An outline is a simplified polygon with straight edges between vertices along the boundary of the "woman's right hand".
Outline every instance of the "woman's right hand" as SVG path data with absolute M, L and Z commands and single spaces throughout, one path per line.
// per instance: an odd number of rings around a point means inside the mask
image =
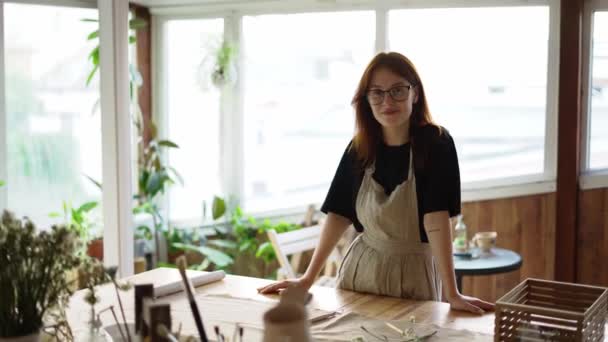
M 285 288 L 294 286 L 304 288 L 307 292 L 312 286 L 314 282 L 305 277 L 301 277 L 296 279 L 289 279 L 272 283 L 268 285 L 261 287 L 257 289 L 260 294 L 272 294 L 279 293 Z

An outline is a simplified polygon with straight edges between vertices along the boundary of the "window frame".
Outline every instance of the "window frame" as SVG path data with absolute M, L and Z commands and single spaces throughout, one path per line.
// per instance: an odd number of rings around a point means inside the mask
M 152 90 L 153 98 L 152 115 L 158 124 L 158 131 L 160 136 L 167 136 L 169 127 L 168 118 L 167 64 L 168 60 L 167 47 L 168 34 L 167 25 L 170 20 L 224 19 L 224 39 L 229 40 L 238 44 L 241 34 L 240 20 L 236 20 L 232 13 L 225 12 L 220 15 L 216 13 L 197 14 L 192 15 L 187 12 L 179 15 L 157 16 L 151 10 L 152 18 L 152 39 L 155 43 L 152 52 Z M 235 85 L 226 88 L 220 92 L 220 156 L 219 165 L 222 183 L 220 187 L 223 193 L 236 194 L 243 194 L 243 170 L 232 166 L 244 163 L 243 148 L 239 148 L 243 143 L 243 127 L 241 117 L 235 114 L 242 111 L 242 102 L 239 95 L 240 87 L 240 82 L 238 77 Z M 171 226 L 185 227 L 201 225 L 201 217 L 193 217 L 181 220 L 169 220 Z M 162 207 L 166 213 L 170 212 L 171 205 L 168 193 L 163 196 Z M 241 75 L 241 54 L 238 55 L 237 72 Z M 161 151 L 162 157 L 167 158 L 167 151 Z
M 98 8 L 97 0 L 0 0 L 0 2 L 20 4 L 41 5 L 57 7 L 64 7 L 87 8 Z
M 101 50 L 100 61 L 100 69 L 109 71 L 100 74 L 100 94 L 102 141 L 102 180 L 104 185 L 102 192 L 104 235 L 104 263 L 109 266 L 118 266 L 120 276 L 128 276 L 133 274 L 133 240 L 131 204 L 132 198 L 131 159 L 131 125 L 130 116 L 117 115 L 129 111 L 128 72 L 128 55 L 127 51 L 128 31 L 128 4 L 120 0 L 25 0 L 0 0 L 0 132 L 6 132 L 6 123 L 4 41 L 4 4 L 9 3 L 57 7 L 96 8 L 99 12 L 99 34 Z M 0 134 L 0 176 L 5 181 L 7 176 L 6 161 L 7 155 L 6 134 Z M 8 196 L 7 187 L 1 187 L 0 192 L 0 209 L 6 208 Z M 122 18 L 126 20 L 116 21 Z
M 151 7 L 150 12 L 157 23 L 178 19 L 225 18 L 225 35 L 237 42 L 241 41 L 242 33 L 242 20 L 244 16 L 272 14 L 288 14 L 372 10 L 376 12 L 376 35 L 375 44 L 376 52 L 383 51 L 388 47 L 388 11 L 398 9 L 508 7 L 548 6 L 549 10 L 549 24 L 545 118 L 545 143 L 543 173 L 503 178 L 477 182 L 462 183 L 462 197 L 464 202 L 556 192 L 557 156 L 557 135 L 559 76 L 560 1 L 555 0 L 476 0 L 472 1 L 456 0 L 413 0 L 406 4 L 398 0 L 387 0 L 383 1 L 361 0 L 354 4 L 338 3 L 322 3 L 312 0 L 304 0 L 296 2 L 243 2 L 231 4 L 194 4 L 183 6 L 165 6 Z M 238 198 L 242 198 L 244 193 L 243 154 L 243 85 L 239 77 L 234 87 L 226 94 L 222 94 L 222 130 L 220 134 L 222 153 L 220 163 L 224 177 L 222 189 Z M 165 123 L 164 98 L 166 94 L 162 76 L 157 76 L 154 83 L 154 115 L 160 123 Z M 163 43 L 158 31 L 154 39 L 156 48 L 153 54 L 153 72 L 155 76 L 164 74 Z M 252 213 L 256 215 L 276 215 L 282 212 L 289 213 L 297 211 L 304 212 L 308 203 L 304 203 L 297 208 L 284 208 Z M 194 218 L 190 220 L 171 221 L 172 224 L 189 225 L 200 225 L 200 221 Z M 241 49 L 237 67 L 240 76 L 245 73 Z M 318 208 L 324 199 L 320 198 L 313 202 Z M 162 24 L 153 27 L 162 32 Z
M 592 0 L 585 3 L 583 22 L 583 32 L 582 79 L 582 88 L 581 141 L 580 180 L 579 182 L 581 190 L 587 190 L 608 187 L 608 168 L 600 169 L 590 169 L 590 147 L 591 101 L 591 84 L 592 64 L 593 58 L 591 48 L 591 44 L 593 36 L 593 29 L 594 25 L 593 20 L 594 13 L 599 11 L 604 12 L 608 12 L 608 0 Z
M 8 158 L 7 143 L 7 134 L 3 133 L 7 131 L 7 117 L 5 99 L 6 95 L 5 86 L 5 75 L 4 68 L 5 70 L 4 51 L 5 51 L 4 44 L 4 2 L 0 0 L 0 180 L 6 181 L 8 177 L 7 156 Z M 6 186 L 0 186 L 0 211 L 6 209 L 8 204 L 8 191 Z

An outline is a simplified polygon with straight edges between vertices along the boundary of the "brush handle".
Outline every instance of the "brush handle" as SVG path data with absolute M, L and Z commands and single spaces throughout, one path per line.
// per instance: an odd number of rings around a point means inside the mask
M 201 342 L 208 342 L 208 339 L 205 332 L 200 313 L 198 309 L 197 303 L 193 300 L 190 300 L 190 304 L 191 310 L 193 314 L 197 329 L 199 333 L 201 340 Z
M 194 290 L 187 275 L 186 270 L 185 258 L 181 257 L 178 261 L 179 272 L 182 278 L 184 289 L 187 295 L 190 305 L 191 310 L 194 318 L 201 342 L 208 342 L 208 339 L 204 329 L 201 316 L 194 296 Z

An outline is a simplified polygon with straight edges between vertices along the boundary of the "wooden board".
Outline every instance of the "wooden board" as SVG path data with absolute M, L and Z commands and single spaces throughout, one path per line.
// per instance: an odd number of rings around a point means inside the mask
M 577 282 L 594 285 L 608 287 L 608 188 L 589 190 L 579 192 L 579 199 L 578 203 L 579 217 L 577 240 Z
M 522 256 L 523 262 L 521 270 L 498 275 L 467 277 L 463 277 L 463 292 L 468 295 L 476 296 L 486 300 L 495 301 L 525 279 L 530 277 L 548 279 L 553 279 L 553 270 L 555 251 L 555 193 L 512 198 L 464 203 L 462 209 L 470 238 L 478 231 L 498 231 L 497 246 L 503 248 L 514 250 Z

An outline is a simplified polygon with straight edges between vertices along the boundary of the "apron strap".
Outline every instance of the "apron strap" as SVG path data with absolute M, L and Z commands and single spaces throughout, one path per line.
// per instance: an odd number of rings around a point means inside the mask
M 413 164 L 413 151 L 410 144 L 409 162 L 408 173 L 408 181 L 411 179 L 413 170 L 414 169 Z

